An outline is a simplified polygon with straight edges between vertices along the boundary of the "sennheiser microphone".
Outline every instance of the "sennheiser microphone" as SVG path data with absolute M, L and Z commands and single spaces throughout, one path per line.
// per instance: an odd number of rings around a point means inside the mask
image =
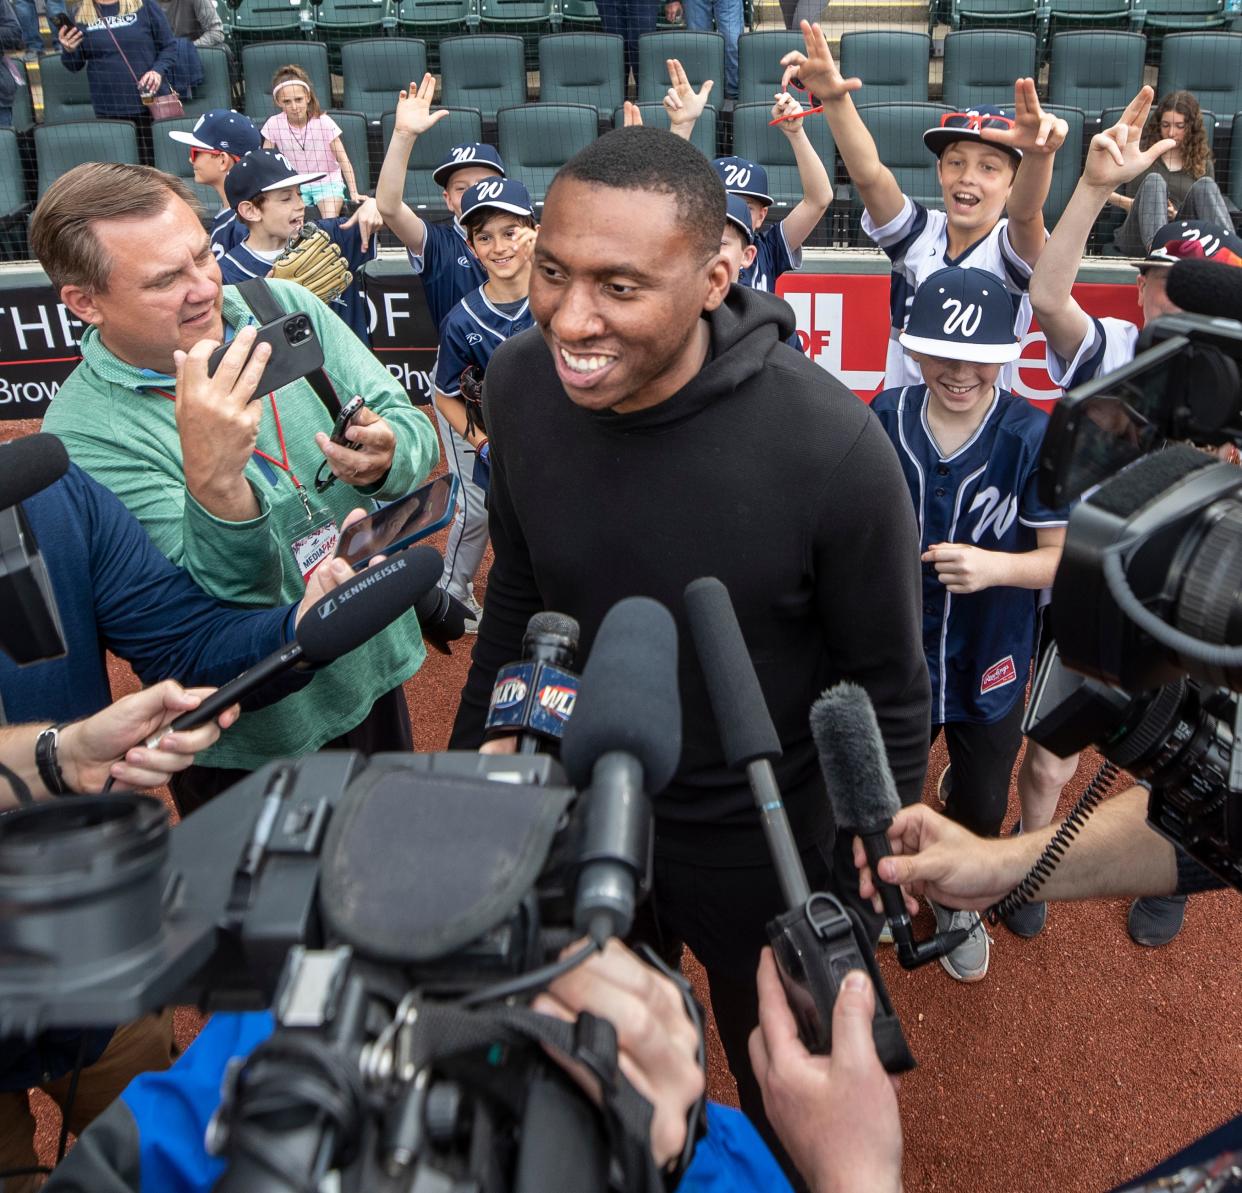
M 692 581 L 684 593 L 692 633 L 728 766 L 745 770 L 760 817 L 783 896 L 789 910 L 804 906 L 811 893 L 772 768 L 772 760 L 780 757 L 782 750 L 726 587 L 717 578 L 707 577 Z
M 424 640 L 441 654 L 451 654 L 450 644 L 464 637 L 466 620 L 474 614 L 464 603 L 453 597 L 441 586 L 435 586 L 416 602 L 415 609 Z
M 1242 268 L 1209 259 L 1184 259 L 1174 263 L 1166 278 L 1166 292 L 1169 299 L 1185 312 L 1235 320 L 1242 319 Z
M 0 446 L 0 509 L 5 509 L 21 502 L 48 487 L 65 474 L 69 465 L 69 457 L 63 444 L 56 436 L 46 433 L 37 433 Z
M 410 609 L 441 578 L 444 560 L 432 547 L 412 547 L 362 571 L 325 596 L 301 617 L 294 640 L 203 699 L 199 706 L 181 715 L 153 740 L 152 746 L 166 733 L 195 728 L 211 720 L 279 674 L 295 666 L 305 667 L 325 665 L 362 645 Z
M 580 684 L 578 675 L 573 671 L 580 628 L 575 618 L 549 611 L 537 613 L 530 618 L 523 640 L 523 659 L 500 668 L 497 674 L 485 724 L 487 733 L 518 733 L 518 753 L 530 755 L 561 743 L 566 726 L 576 707 Z
M 664 790 L 676 772 L 681 752 L 681 713 L 677 675 L 677 630 L 666 607 L 646 597 L 631 597 L 613 606 L 602 622 L 583 673 L 579 700 L 563 739 L 562 760 L 571 784 L 585 792 L 586 808 L 574 909 L 574 927 L 602 945 L 609 936 L 625 937 L 633 923 L 639 888 L 646 886 L 650 874 L 652 839 L 650 797 Z
M 886 833 L 901 806 L 870 697 L 863 688 L 845 681 L 826 691 L 811 707 L 810 724 L 837 826 L 854 832 L 861 838 L 893 937 L 899 963 L 910 970 L 946 955 L 965 941 L 970 932 L 964 928 L 942 933 L 918 942 L 899 887 L 880 878 L 878 862 L 892 853 Z

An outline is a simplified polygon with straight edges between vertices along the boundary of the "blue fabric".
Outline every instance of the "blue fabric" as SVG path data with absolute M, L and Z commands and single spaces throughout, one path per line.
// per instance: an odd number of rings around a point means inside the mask
M 729 1193 L 755 1190 L 765 1193 L 791 1193 L 791 1187 L 782 1170 L 750 1121 L 740 1110 L 709 1102 L 707 1106 L 707 1133 L 696 1148 L 693 1159 L 677 1188 L 677 1193 Z
M 24 40 L 24 46 L 27 51 L 38 53 L 43 50 L 44 46 L 39 27 L 38 14 L 34 0 L 13 0 L 13 6 Z
M 738 282 L 753 289 L 775 293 L 776 282 L 784 273 L 796 270 L 801 263 L 790 256 L 780 223 L 765 223 L 755 236 L 756 256 L 753 265 L 741 271 Z
M 440 392 L 453 397 L 460 396 L 460 376 L 469 365 L 476 365 L 485 370 L 492 356 L 502 342 L 534 325 L 526 300 L 510 311 L 502 310 L 489 301 L 482 285 L 454 307 L 441 325 L 434 386 Z
M 189 38 L 174 38 L 174 59 L 169 68 L 166 80 L 170 88 L 178 93 L 182 99 L 192 98 L 193 89 L 201 85 L 205 77 L 205 69 L 199 56 L 197 49 Z
M 75 73 L 86 67 L 92 104 L 96 116 L 127 118 L 141 115 L 146 111 L 134 81 L 153 69 L 163 78 L 159 94 L 168 94 L 167 76 L 176 59 L 176 40 L 165 16 L 155 0 L 144 0 L 141 10 L 120 18 L 118 3 L 101 3 L 97 5 L 99 20 L 83 29 L 84 38 L 76 51 L 61 53 L 65 68 Z
M 25 33 L 22 24 L 9 0 L 0 0 L 0 52 L 21 51 L 25 44 Z M 11 112 L 16 92 L 17 82 L 5 63 L 0 63 L 0 126 L 7 127 L 11 126 L 12 120 Z
M 436 328 L 440 329 L 449 312 L 467 295 L 487 281 L 486 271 L 470 249 L 458 224 L 435 224 L 424 221 L 425 231 L 422 255 L 409 254 L 412 267 L 421 280 L 429 312 Z
M 641 34 L 655 32 L 660 8 L 660 0 L 597 0 L 597 8 L 604 32 L 622 37 L 624 41 L 624 68 L 626 82 L 631 72 L 637 80 L 639 62 L 638 43 Z
M 687 29 L 719 32 L 724 40 L 725 60 L 725 94 L 727 98 L 736 99 L 738 95 L 739 70 L 738 63 L 738 43 L 744 28 L 743 0 L 683 0 Z

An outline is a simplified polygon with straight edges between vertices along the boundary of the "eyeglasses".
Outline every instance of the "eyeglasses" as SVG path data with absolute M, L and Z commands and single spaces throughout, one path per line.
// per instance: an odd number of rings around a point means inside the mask
M 940 127 L 978 131 L 985 129 L 1011 129 L 1016 125 L 1013 118 L 997 114 L 981 114 L 977 112 L 953 112 L 944 114 L 940 121 Z
M 823 103 L 817 103 L 815 96 L 809 92 L 805 84 L 798 77 L 792 77 L 787 82 L 787 87 L 791 88 L 806 94 L 806 102 L 800 111 L 779 116 L 769 121 L 769 126 L 773 126 L 783 121 L 793 119 L 801 119 L 814 114 L 823 112 Z
M 192 164 L 199 156 L 226 156 L 231 158 L 235 163 L 241 159 L 236 155 L 230 154 L 226 151 L 210 149 L 195 146 L 191 146 L 189 150 L 189 160 Z

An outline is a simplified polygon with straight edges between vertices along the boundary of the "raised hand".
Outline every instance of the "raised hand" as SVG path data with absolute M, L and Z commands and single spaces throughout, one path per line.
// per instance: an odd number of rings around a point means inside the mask
M 1012 129 L 982 128 L 979 133 L 983 140 L 1019 150 L 1026 154 L 1053 154 L 1062 146 L 1068 134 L 1068 123 L 1063 119 L 1043 111 L 1038 98 L 1035 81 L 1031 78 L 1022 78 L 1015 81 L 1014 124 Z
M 394 132 L 416 137 L 424 133 L 449 114 L 446 108 L 434 113 L 430 110 L 434 97 L 436 81 L 432 74 L 426 73 L 417 87 L 412 80 L 408 88 L 400 91 L 395 113 Z
M 666 64 L 671 85 L 663 101 L 663 105 L 669 116 L 671 128 L 675 131 L 678 125 L 693 125 L 702 114 L 713 86 L 713 80 L 706 80 L 696 93 L 679 59 L 669 59 Z
M 776 95 L 774 105 L 771 111 L 771 121 L 788 137 L 792 137 L 803 129 L 803 105 L 787 91 Z
M 626 100 L 623 106 L 623 127 L 639 127 L 643 126 L 643 120 L 641 109 L 633 102 Z
M 1177 144 L 1171 139 L 1161 139 L 1145 151 L 1140 148 L 1142 136 L 1154 98 L 1154 90 L 1145 85 L 1129 103 L 1116 124 L 1093 137 L 1090 143 L 1082 178 L 1086 184 L 1110 192 L 1133 180 L 1149 168 L 1157 159 Z
M 820 25 L 803 20 L 801 26 L 807 52 L 791 51 L 781 58 L 781 64 L 785 69 L 780 90 L 786 93 L 791 80 L 796 77 L 821 103 L 837 102 L 863 86 L 861 79 L 843 77 L 829 50 L 826 37 Z

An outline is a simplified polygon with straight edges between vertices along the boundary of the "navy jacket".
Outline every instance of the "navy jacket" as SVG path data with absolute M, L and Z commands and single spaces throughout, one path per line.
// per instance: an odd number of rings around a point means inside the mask
M 168 94 L 167 77 L 177 58 L 177 48 L 171 28 L 156 0 L 144 0 L 142 8 L 124 18 L 118 15 L 119 3 L 101 3 L 97 5 L 100 20 L 83 29 L 84 39 L 76 51 L 61 53 L 65 68 L 76 73 L 86 66 L 93 110 L 98 117 L 133 118 L 145 110 L 135 82 L 151 69 L 157 71 L 163 80 L 159 93 Z
M 10 0 L 0 0 L 0 53 L 8 51 L 21 51 L 24 47 L 24 38 L 20 24 Z M 0 63 L 0 110 L 12 108 L 16 90 L 16 82 L 5 64 Z

